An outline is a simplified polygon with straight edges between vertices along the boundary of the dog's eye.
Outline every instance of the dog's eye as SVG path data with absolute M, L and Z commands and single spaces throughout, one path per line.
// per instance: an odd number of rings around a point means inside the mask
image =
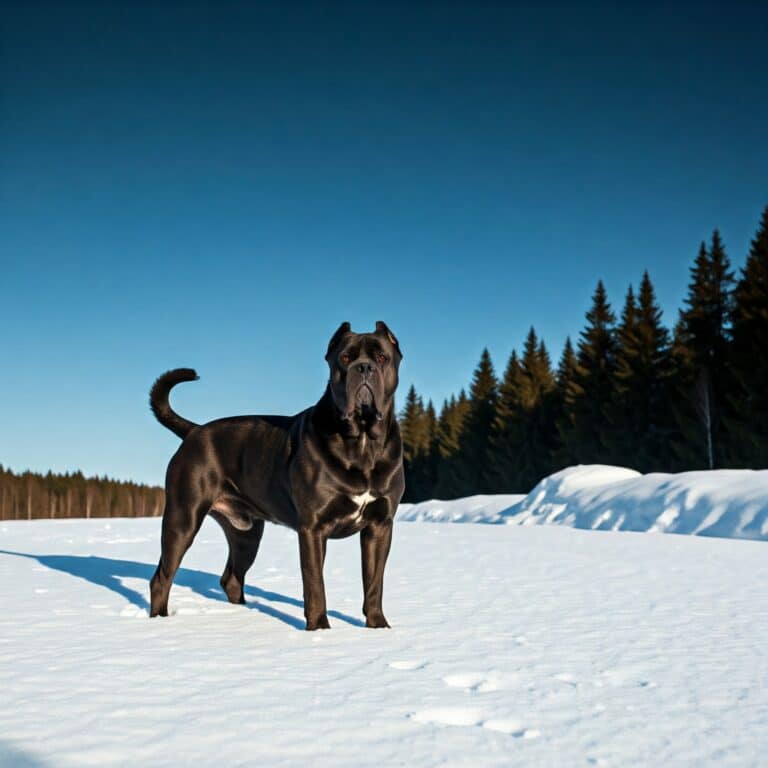
M 343 353 L 339 358 L 341 363 L 345 366 L 349 364 L 350 360 L 351 359 L 349 354 L 345 353 Z
M 378 353 L 376 357 L 376 361 L 381 365 L 385 364 L 388 360 L 387 356 L 382 353 Z

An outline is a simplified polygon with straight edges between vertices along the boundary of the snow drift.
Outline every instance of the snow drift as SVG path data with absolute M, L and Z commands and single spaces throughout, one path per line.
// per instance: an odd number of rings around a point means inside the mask
M 476 496 L 450 501 L 429 501 L 411 505 L 400 505 L 399 519 L 450 522 L 479 522 L 527 525 L 556 524 L 585 529 L 664 532 L 733 538 L 768 540 L 768 470 L 717 470 L 671 474 L 655 473 L 644 475 L 628 468 L 600 465 L 581 465 L 565 469 L 544 479 L 527 495 Z
M 426 501 L 414 504 L 399 504 L 397 515 L 397 520 L 436 522 L 475 522 L 479 523 L 502 522 L 502 516 L 526 498 L 524 494 L 500 494 L 496 495 L 477 495 L 448 501 L 434 500 Z

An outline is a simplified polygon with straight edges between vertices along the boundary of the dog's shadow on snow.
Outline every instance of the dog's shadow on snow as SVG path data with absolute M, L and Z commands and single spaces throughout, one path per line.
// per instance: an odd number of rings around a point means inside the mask
M 46 555 L 0 550 L 0 554 L 33 559 L 48 568 L 66 573 L 112 591 L 139 608 L 148 612 L 150 607 L 147 599 L 143 594 L 123 584 L 122 579 L 140 579 L 148 582 L 155 571 L 155 566 L 140 562 L 94 556 Z M 304 630 L 305 621 L 284 612 L 268 603 L 282 603 L 303 609 L 304 601 L 277 592 L 266 590 L 245 584 L 246 607 L 274 618 L 296 629 Z M 204 597 L 220 601 L 228 601 L 219 583 L 219 577 L 211 573 L 181 567 L 174 578 L 174 585 L 183 586 Z M 364 626 L 364 621 L 335 610 L 328 610 L 328 616 L 358 627 Z

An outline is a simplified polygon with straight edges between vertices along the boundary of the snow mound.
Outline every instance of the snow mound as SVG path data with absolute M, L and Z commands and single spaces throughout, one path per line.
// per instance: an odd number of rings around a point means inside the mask
M 527 495 L 476 496 L 450 501 L 430 501 L 412 505 L 401 505 L 401 519 L 449 522 L 478 522 L 526 525 L 555 524 L 585 529 L 662 532 L 731 538 L 768 540 L 768 470 L 722 470 L 690 472 L 675 474 L 655 473 L 644 475 L 627 468 L 602 465 L 580 465 L 565 469 L 545 478 Z
M 452 500 L 433 500 L 412 504 L 401 504 L 398 509 L 397 520 L 436 522 L 479 522 L 483 523 L 503 521 L 502 514 L 519 503 L 526 498 L 524 494 L 500 494 L 496 495 L 476 495 L 464 498 Z

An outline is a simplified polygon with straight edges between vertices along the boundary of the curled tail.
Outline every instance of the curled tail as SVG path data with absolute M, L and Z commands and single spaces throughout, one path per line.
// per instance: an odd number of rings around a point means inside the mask
M 172 387 L 181 382 L 197 380 L 199 377 L 193 369 L 180 368 L 169 371 L 161 375 L 155 382 L 150 391 L 150 406 L 158 421 L 181 438 L 184 439 L 189 432 L 198 425 L 186 419 L 174 412 L 169 403 L 169 394 Z

